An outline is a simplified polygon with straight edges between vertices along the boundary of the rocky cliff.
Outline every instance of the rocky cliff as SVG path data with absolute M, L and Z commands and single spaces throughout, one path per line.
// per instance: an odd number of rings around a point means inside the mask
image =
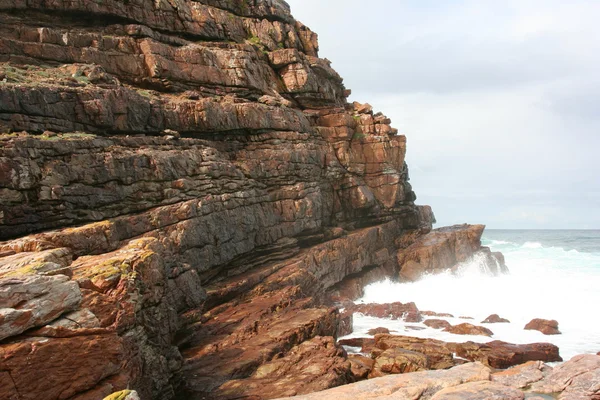
M 317 36 L 294 18 L 283 0 L 124 0 L 4 0 L 0 2 L 0 210 L 0 306 L 0 399 L 98 399 L 122 389 L 136 389 L 142 399 L 269 398 L 314 392 L 353 381 L 350 363 L 334 339 L 343 321 L 335 304 L 342 297 L 355 297 L 365 283 L 384 276 L 399 276 L 409 247 L 415 263 L 419 239 L 431 229 L 433 215 L 429 207 L 416 207 L 405 161 L 406 139 L 390 126 L 390 120 L 367 104 L 347 103 L 349 93 L 327 59 L 319 59 Z M 470 251 L 479 251 L 481 231 L 468 237 Z M 457 236 L 451 234 L 449 251 L 459 252 Z

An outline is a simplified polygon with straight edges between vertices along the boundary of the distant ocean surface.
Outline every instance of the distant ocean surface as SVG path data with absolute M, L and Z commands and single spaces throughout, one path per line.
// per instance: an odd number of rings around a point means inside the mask
M 419 309 L 450 313 L 457 317 L 462 316 L 474 317 L 474 322 L 456 318 L 446 319 L 453 324 L 468 322 L 478 324 L 491 314 L 497 314 L 510 320 L 511 324 L 482 324 L 495 332 L 493 337 L 453 335 L 418 324 L 393 321 L 355 315 L 354 326 L 355 331 L 350 337 L 364 336 L 369 329 L 381 326 L 396 330 L 398 334 L 434 338 L 446 341 L 471 341 L 483 342 L 499 340 L 515 343 L 548 342 L 556 344 L 564 361 L 580 353 L 595 353 L 600 351 L 600 318 L 597 311 L 600 306 L 600 230 L 485 230 L 481 244 L 504 254 L 510 274 L 494 277 L 481 272 L 477 259 L 462 266 L 458 275 L 449 273 L 426 277 L 415 283 L 393 283 L 389 281 L 376 283 L 367 287 L 363 298 L 358 301 L 368 303 L 415 302 Z M 532 318 L 556 319 L 562 335 L 544 335 L 540 332 L 522 330 Z M 410 325 L 425 328 L 421 330 L 412 330 Z

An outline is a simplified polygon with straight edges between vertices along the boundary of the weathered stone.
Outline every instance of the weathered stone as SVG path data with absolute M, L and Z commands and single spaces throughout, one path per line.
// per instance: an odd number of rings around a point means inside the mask
M 439 319 L 428 319 L 424 321 L 423 320 L 423 324 L 432 328 L 437 329 L 445 329 L 451 327 L 451 325 L 448 321 Z
M 480 323 L 510 323 L 510 321 L 508 319 L 502 318 L 497 314 L 493 314 L 489 316 L 484 320 Z
M 443 331 L 447 332 L 460 335 L 476 335 L 489 336 L 489 337 L 493 336 L 493 332 L 485 327 L 478 326 L 467 323 L 463 323 L 458 325 L 446 327 Z
M 574 356 L 572 359 L 556 367 L 542 380 L 535 383 L 531 386 L 531 390 L 540 393 L 561 393 L 559 399 L 587 399 L 591 400 L 600 396 L 600 356 L 590 354 Z
M 371 378 L 378 377 L 390 374 L 398 374 L 421 371 L 429 369 L 429 360 L 424 354 L 398 348 L 393 348 L 386 350 L 375 358 L 375 362 L 369 377 Z
M 434 400 L 520 400 L 525 398 L 524 394 L 519 390 L 496 383 L 483 381 L 481 382 L 471 382 L 456 386 L 444 389 L 436 393 L 431 399 Z
M 549 343 L 538 343 L 517 345 L 499 341 L 493 341 L 486 343 L 476 343 L 472 342 L 462 343 L 449 343 L 448 347 L 460 357 L 473 361 L 479 361 L 494 368 L 503 369 L 530 361 L 541 361 L 548 362 L 563 361 L 560 356 L 558 347 Z
M 390 333 L 389 329 L 382 327 L 379 327 L 377 328 L 370 329 L 367 333 L 370 335 L 383 334 L 388 334 Z
M 558 321 L 554 320 L 534 319 L 525 326 L 524 330 L 536 330 L 541 332 L 546 335 L 551 335 L 562 334 L 558 329 Z

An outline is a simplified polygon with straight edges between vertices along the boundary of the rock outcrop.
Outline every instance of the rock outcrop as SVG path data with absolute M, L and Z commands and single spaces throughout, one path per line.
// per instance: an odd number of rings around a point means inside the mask
M 561 334 L 558 328 L 558 323 L 556 320 L 552 320 L 538 319 L 536 318 L 529 322 L 524 328 L 526 330 L 536 330 L 546 335 L 554 335 Z
M 485 227 L 481 225 L 456 225 L 456 226 L 440 228 L 421 236 L 414 242 L 398 253 L 398 262 L 400 266 L 400 279 L 408 281 L 415 281 L 425 274 L 435 274 L 451 270 L 455 272 L 459 271 L 462 265 L 469 262 L 474 263 L 482 270 L 494 274 L 504 273 L 508 271 L 501 253 L 491 252 L 489 248 L 481 246 L 481 237 Z
M 448 269 L 482 251 L 490 261 L 494 257 L 479 246 L 483 226 L 462 226 L 430 232 L 434 218 L 429 206 L 416 206 L 405 161 L 406 138 L 390 125 L 390 120 L 367 104 L 346 101 L 350 93 L 328 60 L 319 58 L 317 35 L 292 17 L 288 4 L 281 0 L 74 1 L 12 0 L 0 2 L 0 383 L 0 398 L 26 400 L 139 398 L 143 400 L 265 398 L 303 394 L 351 382 L 374 369 L 367 360 L 349 360 L 334 338 L 351 328 L 351 313 L 340 314 L 337 306 L 358 296 L 365 284 L 381 278 L 404 276 L 418 264 L 424 271 Z M 378 370 L 405 371 L 427 367 L 419 355 L 402 364 L 397 350 Z M 387 310 L 405 319 L 422 320 L 418 311 Z

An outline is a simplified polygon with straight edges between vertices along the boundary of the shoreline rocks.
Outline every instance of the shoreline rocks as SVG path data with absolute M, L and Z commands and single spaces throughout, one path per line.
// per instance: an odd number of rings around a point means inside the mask
M 556 335 L 561 334 L 558 328 L 558 323 L 556 320 L 534 319 L 528 323 L 524 328 L 526 330 L 536 330 L 546 335 Z

